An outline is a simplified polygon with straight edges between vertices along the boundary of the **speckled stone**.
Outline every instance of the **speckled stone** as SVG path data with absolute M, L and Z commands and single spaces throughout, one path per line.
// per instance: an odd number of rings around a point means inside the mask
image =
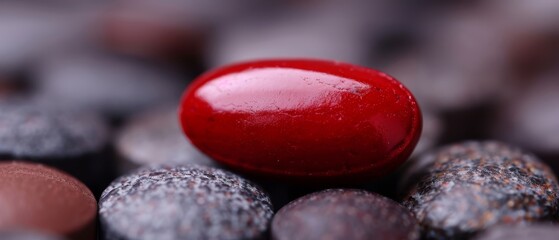
M 63 240 L 63 238 L 55 236 L 48 234 L 32 232 L 27 231 L 23 230 L 9 230 L 7 231 L 0 231 L 0 239 L 5 240 Z
M 136 117 L 130 120 L 117 136 L 116 145 L 117 150 L 120 156 L 119 166 L 121 172 L 127 172 L 140 166 L 152 164 L 196 164 L 210 166 L 216 166 L 216 163 L 198 150 L 187 140 L 179 126 L 176 107 L 172 106 L 158 108 Z
M 253 239 L 263 237 L 267 230 L 273 214 L 272 206 L 269 197 L 256 186 L 245 180 L 231 173 L 217 169 L 195 165 L 170 167 L 153 167 L 143 168 L 131 174 L 115 180 L 103 193 L 99 202 L 99 214 L 106 239 L 158 239 L 162 240 L 175 239 Z
M 424 236 L 428 239 L 461 239 L 469 237 L 479 231 L 498 224 L 507 224 L 557 220 L 559 203 L 558 194 L 559 187 L 556 178 L 548 167 L 532 155 L 502 143 L 493 141 L 479 142 L 472 141 L 450 145 L 421 157 L 425 169 L 424 174 L 404 199 L 403 203 L 417 218 L 421 224 Z
M 555 225 L 547 224 L 534 224 L 532 225 L 518 226 L 514 226 L 506 225 L 494 227 L 489 229 L 485 232 L 474 238 L 476 240 L 525 240 L 529 239 L 546 240 L 555 240 L 559 238 L 559 226 Z
M 352 239 L 365 239 L 410 240 L 419 238 L 419 226 L 411 213 L 397 203 L 383 196 L 361 190 L 345 189 L 331 189 L 310 194 L 296 200 L 281 209 L 274 218 L 272 225 L 272 238 L 276 240 L 319 239 L 341 240 Z
M 6 101 L 0 101 L 0 161 L 13 159 L 24 160 L 46 164 L 67 172 L 81 180 L 98 196 L 114 178 L 112 159 L 109 155 L 108 147 L 110 142 L 110 130 L 106 121 L 99 114 L 78 110 L 64 109 L 48 107 L 32 100 L 25 98 L 16 98 Z
M 31 104 L 0 104 L 0 155 L 9 156 L 8 158 L 39 159 L 47 159 L 70 158 L 98 151 L 104 148 L 108 142 L 109 130 L 107 125 L 101 117 L 95 114 L 76 111 L 56 110 L 44 108 Z

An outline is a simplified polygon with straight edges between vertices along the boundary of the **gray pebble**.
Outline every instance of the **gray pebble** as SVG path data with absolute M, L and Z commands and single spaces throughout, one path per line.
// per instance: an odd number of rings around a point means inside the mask
M 417 218 L 421 224 L 424 236 L 428 239 L 466 238 L 484 229 L 499 224 L 507 224 L 557 220 L 559 212 L 559 188 L 556 178 L 548 167 L 534 156 L 502 143 L 490 141 L 484 142 L 475 142 L 471 141 L 447 146 L 436 151 L 422 156 L 420 160 L 424 162 L 424 175 L 418 179 L 416 184 L 404 199 L 403 203 Z
M 0 104 L 0 155 L 13 158 L 34 159 L 47 159 L 68 158 L 101 151 L 107 144 L 109 136 L 108 124 L 99 116 L 93 113 L 86 113 L 79 111 L 51 109 L 30 103 L 14 104 L 10 103 Z
M 226 171 L 202 166 L 191 165 L 189 166 L 163 167 L 154 167 L 144 168 L 114 181 L 104 192 L 99 201 L 99 212 L 102 225 L 106 239 L 158 239 L 162 240 L 175 239 L 254 239 L 263 237 L 267 230 L 273 214 L 272 206 L 269 197 L 257 187 L 244 179 Z

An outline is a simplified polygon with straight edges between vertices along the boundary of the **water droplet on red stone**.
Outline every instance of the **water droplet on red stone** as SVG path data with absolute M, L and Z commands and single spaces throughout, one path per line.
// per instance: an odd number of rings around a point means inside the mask
M 305 178 L 310 179 L 369 178 L 385 175 L 398 166 L 408 158 L 416 144 L 421 130 L 421 113 L 413 96 L 403 85 L 391 77 L 377 71 L 344 63 L 314 60 L 265 60 L 238 64 L 217 69 L 199 77 L 185 92 L 180 109 L 180 120 L 185 133 L 195 146 L 217 161 L 237 170 L 258 175 L 281 177 L 295 179 Z

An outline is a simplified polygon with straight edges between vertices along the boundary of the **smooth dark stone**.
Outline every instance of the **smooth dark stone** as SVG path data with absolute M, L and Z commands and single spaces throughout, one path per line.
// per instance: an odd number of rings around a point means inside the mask
M 373 239 L 402 240 L 407 239 L 412 240 L 419 239 L 419 226 L 411 213 L 401 205 L 383 196 L 361 190 L 343 189 L 331 189 L 307 195 L 288 204 L 277 213 L 272 223 L 272 239 L 277 240 L 322 239 L 340 240 L 351 239 Z

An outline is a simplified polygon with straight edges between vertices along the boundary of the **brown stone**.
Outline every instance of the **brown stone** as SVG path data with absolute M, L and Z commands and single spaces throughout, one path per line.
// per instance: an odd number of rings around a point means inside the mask
M 97 205 L 95 198 L 89 189 L 76 179 L 58 170 L 38 164 L 19 162 L 1 162 L 0 167 L 0 229 L 30 229 L 65 236 L 71 239 L 95 240 L 95 224 Z

